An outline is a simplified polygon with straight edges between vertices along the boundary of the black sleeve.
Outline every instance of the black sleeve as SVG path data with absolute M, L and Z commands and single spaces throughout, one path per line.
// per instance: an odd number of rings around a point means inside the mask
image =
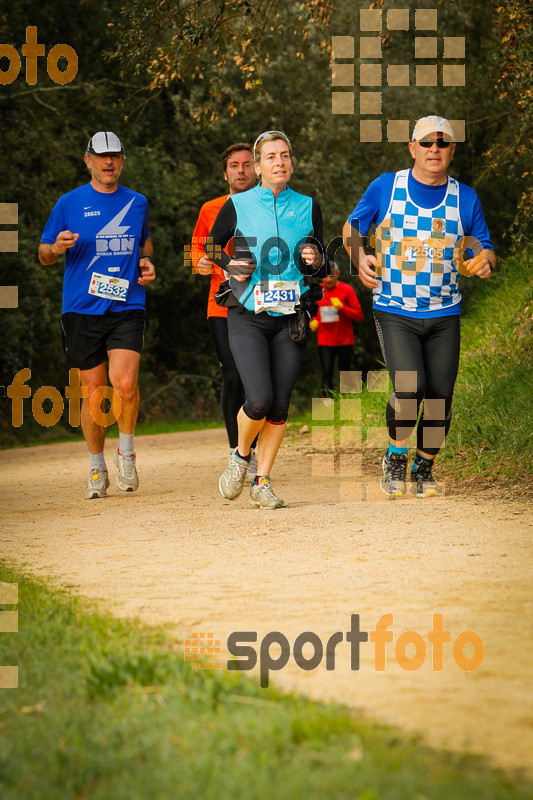
M 220 210 L 216 218 L 208 238 L 212 239 L 212 243 L 206 242 L 204 247 L 207 257 L 220 267 L 225 269 L 231 259 L 224 251 L 223 249 L 233 237 L 237 222 L 237 217 L 235 208 L 230 196 Z
M 313 232 L 306 237 L 306 242 L 316 244 L 323 255 L 323 264 L 319 267 L 315 268 L 308 266 L 300 257 L 300 270 L 302 274 L 314 277 L 323 277 L 330 274 L 330 270 L 329 263 L 326 256 L 326 249 L 323 242 L 323 224 L 321 208 L 318 202 L 313 197 L 312 204 L 312 220 Z
M 313 230 L 315 238 L 323 245 L 323 222 L 321 209 L 319 204 L 317 200 L 313 198 L 312 211 L 312 218 Z

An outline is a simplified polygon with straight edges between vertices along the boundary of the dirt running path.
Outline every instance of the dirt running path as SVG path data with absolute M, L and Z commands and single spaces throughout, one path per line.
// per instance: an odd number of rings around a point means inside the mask
M 86 596 L 101 598 L 120 616 L 135 616 L 149 623 L 170 623 L 174 634 L 186 639 L 194 632 L 212 632 L 224 645 L 232 630 L 258 631 L 259 642 L 268 631 L 280 630 L 291 643 L 303 630 L 316 632 L 324 643 L 333 632 L 349 630 L 351 613 L 359 613 L 363 630 L 371 631 L 383 614 L 394 613 L 394 643 L 387 646 L 386 671 L 374 671 L 374 644 L 362 644 L 360 671 L 351 671 L 348 643 L 338 645 L 335 671 L 301 671 L 291 659 L 283 670 L 272 674 L 276 684 L 320 699 L 339 701 L 360 709 L 370 717 L 421 734 L 429 744 L 485 754 L 495 763 L 509 767 L 530 767 L 533 748 L 533 712 L 531 686 L 533 597 L 530 505 L 480 494 L 472 496 L 448 494 L 443 501 L 389 500 L 372 489 L 369 502 L 339 503 L 339 478 L 311 478 L 311 455 L 294 443 L 284 444 L 275 469 L 274 485 L 290 507 L 270 513 L 249 508 L 246 493 L 234 502 L 222 500 L 216 487 L 226 450 L 224 432 L 212 431 L 144 437 L 137 442 L 141 488 L 133 495 L 124 495 L 112 485 L 107 500 L 83 501 L 82 481 L 87 469 L 86 447 L 79 443 L 3 451 L 1 556 L 37 575 L 52 576 Z M 432 671 L 430 646 L 425 663 L 416 671 L 404 671 L 395 661 L 394 644 L 404 630 L 418 631 L 426 641 L 434 613 L 442 613 L 453 640 L 464 630 L 473 630 L 483 638 L 485 653 L 481 668 L 467 673 L 455 665 L 451 644 L 444 645 L 443 671 Z M 112 442 L 106 451 L 111 465 Z

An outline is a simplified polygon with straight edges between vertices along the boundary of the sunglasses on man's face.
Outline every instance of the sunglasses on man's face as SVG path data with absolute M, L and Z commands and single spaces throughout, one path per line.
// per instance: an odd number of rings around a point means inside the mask
M 442 138 L 439 138 L 435 140 L 423 140 L 419 141 L 419 145 L 425 148 L 430 148 L 435 142 L 440 150 L 441 149 L 449 147 L 451 143 L 450 141 L 446 141 Z

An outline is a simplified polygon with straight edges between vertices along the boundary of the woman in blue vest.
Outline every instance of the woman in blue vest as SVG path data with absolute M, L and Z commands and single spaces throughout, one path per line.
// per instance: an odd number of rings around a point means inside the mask
M 256 187 L 228 198 L 218 215 L 210 235 L 216 263 L 230 273 L 230 285 L 237 303 L 228 310 L 229 341 L 245 390 L 246 399 L 238 415 L 239 442 L 237 450 L 219 481 L 220 492 L 227 499 L 236 499 L 242 491 L 250 457 L 250 446 L 256 435 L 260 433 L 257 450 L 257 475 L 251 487 L 250 505 L 262 508 L 278 508 L 286 505 L 271 489 L 270 474 L 286 428 L 289 403 L 304 352 L 304 344 L 292 340 L 289 331 L 289 322 L 302 294 L 309 290 L 304 275 L 323 276 L 327 271 L 322 236 L 322 217 L 319 205 L 314 199 L 291 190 L 287 185 L 293 171 L 291 144 L 286 135 L 279 131 L 267 131 L 259 136 L 254 145 L 254 166 L 259 182 Z M 233 237 L 235 258 L 220 252 Z

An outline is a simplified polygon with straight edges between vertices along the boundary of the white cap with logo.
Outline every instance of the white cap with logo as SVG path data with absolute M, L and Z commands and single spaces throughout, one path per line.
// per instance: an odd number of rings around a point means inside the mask
M 435 132 L 443 134 L 443 140 L 454 142 L 454 134 L 450 123 L 447 119 L 434 115 L 419 118 L 415 126 L 412 137 L 412 141 L 418 141 L 428 137 Z
M 85 152 L 100 155 L 106 153 L 117 153 L 124 154 L 124 148 L 119 138 L 112 132 L 99 131 L 90 139 Z

